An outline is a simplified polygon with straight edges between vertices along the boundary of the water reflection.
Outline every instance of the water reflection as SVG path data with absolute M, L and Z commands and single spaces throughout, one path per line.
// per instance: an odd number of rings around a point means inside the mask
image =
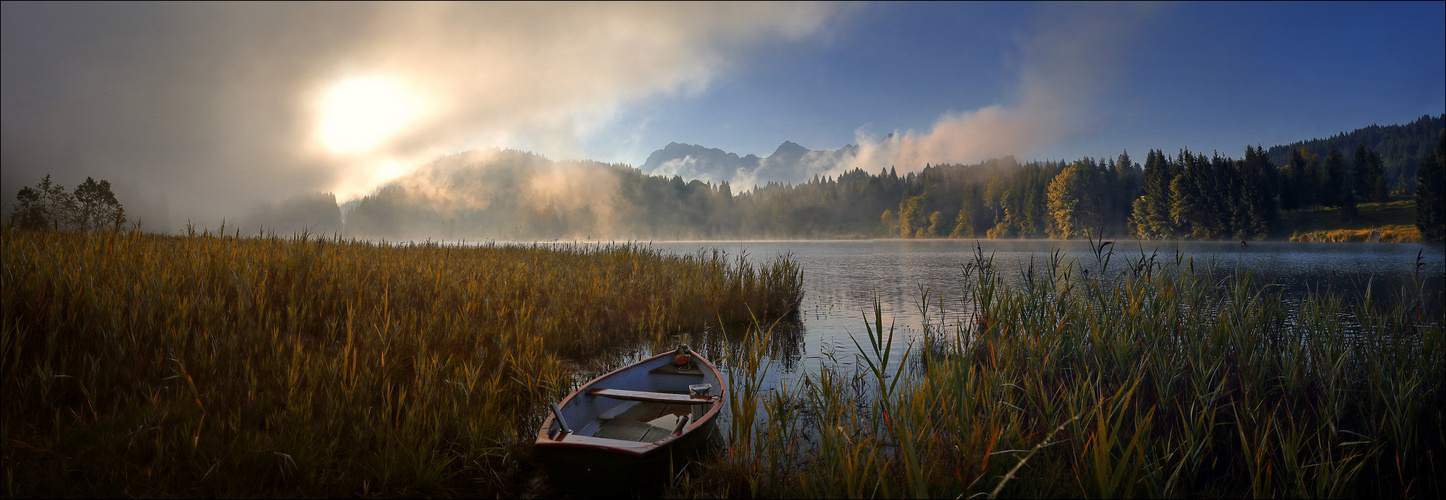
M 769 371 L 765 386 L 800 383 L 803 375 L 834 364 L 846 373 L 857 367 L 858 343 L 865 345 L 864 313 L 871 315 L 877 298 L 886 324 L 894 327 L 894 349 L 922 348 L 924 332 L 922 306 L 927 303 L 928 321 L 935 331 L 954 332 L 973 310 L 966 300 L 965 267 L 978 252 L 991 258 L 1008 286 L 1022 286 L 1047 269 L 1053 259 L 1081 265 L 1075 272 L 1088 271 L 1110 277 L 1155 270 L 1167 264 L 1178 264 L 1219 282 L 1248 272 L 1255 283 L 1270 284 L 1291 304 L 1311 290 L 1341 294 L 1348 305 L 1369 291 L 1374 305 L 1391 308 L 1403 287 L 1421 287 L 1435 307 L 1426 317 L 1440 317 L 1440 295 L 1446 283 L 1446 251 L 1440 245 L 1382 244 L 1187 242 L 1120 241 L 1106 245 L 1104 253 L 1096 253 L 1087 242 L 1039 241 L 873 240 L 869 241 L 762 241 L 650 243 L 655 248 L 684 255 L 713 249 L 746 256 L 757 264 L 791 252 L 804 268 L 805 294 L 797 320 L 776 324 L 768 352 L 777 365 Z M 706 345 L 705 355 L 715 359 L 723 357 L 727 342 L 740 342 L 744 330 L 740 325 L 724 332 L 691 332 L 690 341 Z

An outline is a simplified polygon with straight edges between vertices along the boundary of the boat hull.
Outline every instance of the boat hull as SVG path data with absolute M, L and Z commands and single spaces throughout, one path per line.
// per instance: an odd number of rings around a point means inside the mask
M 550 482 L 556 488 L 576 494 L 607 495 L 614 493 L 658 489 L 690 462 L 717 447 L 717 434 L 715 424 L 711 421 L 702 427 L 674 441 L 669 445 L 641 455 L 622 453 L 612 449 L 576 447 L 572 448 L 542 446 L 537 448 L 539 459 L 548 472 Z
M 535 449 L 554 486 L 573 493 L 590 494 L 645 490 L 658 487 L 690 461 L 714 447 L 717 441 L 716 421 L 726 397 L 725 384 L 716 368 L 696 352 L 687 349 L 687 362 L 681 366 L 674 362 L 675 352 L 660 354 L 614 371 L 588 382 L 568 396 L 546 419 L 536 438 Z M 689 388 L 698 393 L 705 385 L 712 388 L 704 394 L 690 393 Z

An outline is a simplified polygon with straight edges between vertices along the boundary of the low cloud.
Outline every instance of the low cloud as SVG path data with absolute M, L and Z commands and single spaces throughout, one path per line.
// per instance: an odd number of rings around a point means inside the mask
M 828 4 L 615 4 L 611 3 L 347 4 L 67 4 L 6 2 L 3 8 L 3 155 L 5 196 L 51 172 L 67 186 L 91 175 L 129 188 L 121 198 L 166 201 L 146 205 L 176 226 L 189 219 L 205 223 L 301 192 L 331 191 L 343 199 L 358 196 L 440 155 L 490 146 L 521 147 L 564 158 L 580 155 L 580 139 L 610 124 L 618 109 L 656 94 L 701 92 L 712 79 L 764 44 L 814 36 L 836 12 Z M 318 139 L 318 108 L 328 89 L 351 78 L 385 78 L 419 97 L 421 109 L 408 125 L 374 146 L 350 153 L 329 152 Z
M 111 181 L 128 212 L 156 230 L 181 228 L 188 219 L 207 226 L 304 193 L 331 192 L 344 202 L 394 180 L 416 181 L 415 168 L 440 157 L 497 146 L 544 152 L 554 158 L 580 158 L 582 142 L 631 104 L 658 94 L 695 94 L 762 46 L 819 35 L 839 12 L 834 4 L 798 4 L 409 4 L 69 4 L 3 3 L 3 106 L 1 120 L 4 201 L 48 173 L 68 187 L 90 176 Z M 859 130 L 853 149 L 807 153 L 784 169 L 767 161 L 703 180 L 733 182 L 735 192 L 787 177 L 836 176 L 850 169 L 916 171 L 928 163 L 971 163 L 1011 154 L 1026 158 L 1041 146 L 1089 133 L 1100 98 L 1119 73 L 1119 54 L 1135 42 L 1129 34 L 1148 18 L 1154 6 L 1090 4 L 1045 8 L 1036 24 L 1023 27 L 1016 93 L 995 106 L 941 114 L 928 131 L 898 130 L 883 136 Z M 336 84 L 355 78 L 384 78 L 417 97 L 420 108 L 407 124 L 374 145 L 343 154 L 326 149 L 318 136 L 320 102 Z M 584 204 L 577 191 L 609 183 L 560 170 L 538 177 L 528 196 L 539 204 Z M 483 183 L 461 189 L 437 179 L 436 201 L 466 191 L 465 199 L 450 200 L 473 210 L 485 209 L 489 188 Z M 605 200 L 584 209 L 614 219 L 621 214 Z M 672 172 L 701 171 L 697 165 L 667 165 Z
M 1055 6 L 1042 14 L 1021 41 L 1022 59 L 1013 103 L 992 105 L 972 111 L 944 113 L 927 132 L 897 131 L 890 137 L 878 140 L 861 131 L 857 135 L 860 150 L 855 158 L 825 170 L 831 176 L 857 167 L 872 172 L 893 166 L 901 173 L 921 170 L 928 163 L 973 163 L 1010 155 L 1027 158 L 1043 145 L 1056 145 L 1090 133 L 1102 111 L 1101 95 L 1117 83 L 1125 54 L 1137 40 L 1132 34 L 1159 10 L 1152 4 L 1075 4 Z

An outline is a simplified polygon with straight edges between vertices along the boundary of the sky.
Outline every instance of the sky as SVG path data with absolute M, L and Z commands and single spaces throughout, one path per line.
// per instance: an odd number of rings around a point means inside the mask
M 1326 136 L 1372 124 L 1391 125 L 1446 111 L 1446 2 L 1369 3 L 972 3 L 467 3 L 114 3 L 84 4 L 4 2 L 0 91 L 0 196 L 11 205 L 16 191 L 48 174 L 68 188 L 90 176 L 109 180 L 132 216 L 206 224 L 305 192 L 330 192 L 351 200 L 441 155 L 491 147 L 521 149 L 556 159 L 589 159 L 640 166 L 651 152 L 675 141 L 765 157 L 785 140 L 818 150 L 868 144 L 855 167 L 916 172 L 928 163 L 971 163 L 1011 154 L 1021 160 L 1116 156 L 1125 149 L 1140 162 L 1148 149 L 1214 151 L 1239 158 L 1248 143 L 1267 146 Z

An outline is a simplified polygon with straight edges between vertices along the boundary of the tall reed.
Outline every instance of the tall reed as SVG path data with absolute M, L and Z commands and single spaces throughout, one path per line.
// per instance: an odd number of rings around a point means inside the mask
M 0 478 L 7 496 L 493 496 L 517 494 L 531 487 L 530 437 L 541 422 L 543 401 L 556 400 L 574 385 L 577 367 L 606 352 L 711 324 L 747 322 L 751 312 L 773 319 L 795 310 L 800 293 L 798 265 L 789 256 L 759 265 L 721 253 L 676 256 L 634 244 L 603 246 L 373 244 L 311 238 L 238 238 L 223 229 L 176 237 L 134 233 L 43 233 L 0 229 L 0 373 L 4 374 L 0 412 Z
M 833 367 L 806 376 L 798 408 L 786 414 L 808 439 L 776 440 L 765 433 L 749 447 L 756 455 L 733 458 L 729 468 L 706 463 L 696 469 L 708 479 L 685 478 L 671 492 L 684 497 L 728 494 L 729 475 L 750 479 L 757 496 L 908 497 L 1080 496 L 1085 497 L 1339 497 L 1344 496 L 1441 497 L 1446 447 L 1446 347 L 1439 296 L 1424 292 L 1420 276 L 1391 302 L 1381 302 L 1368 282 L 1348 307 L 1341 292 L 1317 290 L 1298 302 L 1285 299 L 1280 287 L 1243 272 L 1220 282 L 1186 256 L 1163 259 L 1142 254 L 1111 270 L 1112 252 L 1099 243 L 1094 261 L 1067 261 L 1056 254 L 1041 265 L 1020 269 L 1023 285 L 1006 287 L 990 257 L 978 252 L 963 268 L 971 317 L 954 325 L 952 335 L 939 335 L 926 319 L 923 353 L 886 371 L 890 354 L 881 313 L 865 321 L 869 343 L 859 343 L 868 360 L 851 375 Z M 786 472 L 759 470 L 784 449 L 798 458 Z M 759 428 L 784 427 L 785 423 L 764 421 Z

